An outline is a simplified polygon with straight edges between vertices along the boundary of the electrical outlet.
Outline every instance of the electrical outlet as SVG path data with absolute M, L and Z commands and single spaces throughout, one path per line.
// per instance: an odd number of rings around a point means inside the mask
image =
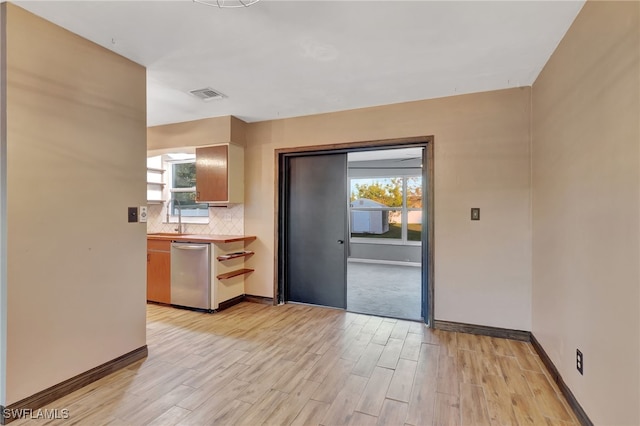
M 578 372 L 582 375 L 583 375 L 584 363 L 583 355 L 581 351 L 578 349 L 576 349 L 576 365 Z
M 143 223 L 147 222 L 147 206 L 140 206 L 138 212 L 139 222 Z
M 227 222 L 231 222 L 232 221 L 232 217 L 231 213 L 225 213 L 223 216 L 223 220 Z
M 471 220 L 480 220 L 480 208 L 471 208 Z

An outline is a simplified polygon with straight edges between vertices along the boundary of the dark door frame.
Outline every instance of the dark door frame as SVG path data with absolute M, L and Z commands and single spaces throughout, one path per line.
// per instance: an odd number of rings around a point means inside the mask
M 423 182 L 426 182 L 426 194 L 424 206 L 423 225 L 428 231 L 422 235 L 422 295 L 427 298 L 427 306 L 428 310 L 425 322 L 432 328 L 434 319 L 434 136 L 421 136 L 416 137 L 321 145 L 275 149 L 275 177 L 274 254 L 274 304 L 284 303 L 286 279 L 286 269 L 284 265 L 286 258 L 286 207 L 287 197 L 286 190 L 287 186 L 286 159 L 293 156 L 306 156 L 333 153 L 343 153 L 387 149 L 395 149 L 415 147 L 424 147 L 423 168 Z

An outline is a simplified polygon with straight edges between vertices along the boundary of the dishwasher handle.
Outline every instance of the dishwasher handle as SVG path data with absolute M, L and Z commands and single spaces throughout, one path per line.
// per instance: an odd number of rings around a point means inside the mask
M 178 245 L 172 245 L 172 248 L 183 250 L 205 250 L 207 249 L 207 245 L 201 245 L 203 244 L 195 245 L 182 244 Z

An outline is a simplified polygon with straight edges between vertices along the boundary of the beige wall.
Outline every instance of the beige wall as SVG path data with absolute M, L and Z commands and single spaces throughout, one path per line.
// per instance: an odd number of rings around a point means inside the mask
M 562 376 L 594 423 L 606 425 L 640 424 L 640 274 L 639 270 L 640 180 L 640 101 L 640 2 L 596 2 L 588 1 L 533 86 L 532 178 L 533 184 L 533 332 L 558 368 Z M 576 347 L 584 353 L 584 377 L 576 371 L 575 361 Z
M 239 145 L 245 145 L 246 134 L 245 129 L 246 123 L 236 117 L 230 116 L 223 116 L 157 126 L 149 127 L 147 131 L 147 149 L 153 153 L 157 153 L 170 151 L 174 148 L 183 147 L 197 147 L 232 142 Z
M 0 405 L 4 405 L 5 401 L 5 382 L 2 378 L 6 377 L 6 341 L 7 327 L 6 260 L 5 251 L 6 253 L 6 138 L 6 88 L 4 83 L 4 79 L 6 68 L 4 51 L 6 51 L 5 46 L 6 39 L 5 10 L 4 6 L 0 4 Z
M 278 148 L 432 135 L 435 140 L 435 318 L 439 319 L 525 330 L 530 330 L 531 309 L 530 168 L 530 88 L 513 89 L 415 102 L 297 118 L 254 123 L 248 126 L 245 159 L 245 232 L 259 237 L 250 247 L 257 253 L 246 263 L 257 270 L 246 280 L 246 293 L 273 297 L 274 244 L 274 150 Z M 470 207 L 481 207 L 482 221 L 470 222 Z
M 7 4 L 7 173 L 7 224 L 8 230 L 7 263 L 8 317 L 6 395 L 5 404 L 10 404 L 119 356 L 145 345 L 145 225 L 127 223 L 127 206 L 145 205 L 146 129 L 146 74 L 144 68 L 41 19 L 11 4 Z

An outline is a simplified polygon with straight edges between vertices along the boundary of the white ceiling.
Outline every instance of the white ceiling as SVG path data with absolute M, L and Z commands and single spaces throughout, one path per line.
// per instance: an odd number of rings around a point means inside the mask
M 216 116 L 233 115 L 249 122 L 305 115 L 514 87 L 531 85 L 583 5 L 583 1 L 310 1 L 286 1 L 264 0 L 248 8 L 220 9 L 185 0 L 167 1 L 50 1 L 17 1 L 20 6 L 147 67 L 148 73 L 148 125 L 155 125 Z M 228 98 L 205 102 L 191 95 L 187 91 L 208 86 L 221 92 Z

